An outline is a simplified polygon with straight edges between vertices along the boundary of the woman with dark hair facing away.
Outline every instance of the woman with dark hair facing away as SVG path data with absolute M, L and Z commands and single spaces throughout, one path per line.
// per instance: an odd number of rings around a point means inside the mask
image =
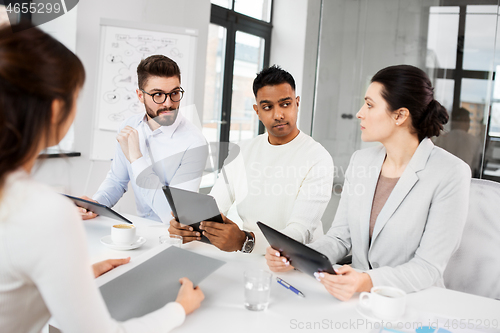
M 434 99 L 430 80 L 422 70 L 408 65 L 386 67 L 374 75 L 364 98 L 365 102 L 357 114 L 361 127 L 361 140 L 368 142 L 378 141 L 383 145 L 356 151 L 352 156 L 346 174 L 339 206 L 330 230 L 310 246 L 328 257 L 332 263 L 336 263 L 352 251 L 352 266 L 343 266 L 336 271 L 337 275 L 317 272 L 316 277 L 332 295 L 341 300 L 348 300 L 355 292 L 368 291 L 374 286 L 395 286 L 407 292 L 418 291 L 434 285 L 443 287 L 443 272 L 451 256 L 459 245 L 466 220 L 471 173 L 468 165 L 458 158 L 433 144 L 429 137 L 438 136 L 449 117 L 444 107 Z M 269 247 L 266 253 L 267 262 L 271 270 L 279 272 L 289 270 L 292 265 L 275 250 Z
M 0 30 L 0 332 L 39 332 L 52 315 L 64 332 L 166 332 L 181 324 L 187 314 L 198 308 L 203 298 L 203 293 L 186 278 L 181 279 L 181 286 L 176 302 L 169 303 L 162 308 L 145 316 L 120 323 L 112 319 L 92 278 L 130 260 L 110 260 L 94 265 L 94 272 L 90 268 L 85 233 L 79 213 L 70 200 L 32 179 L 29 174 L 40 152 L 47 147 L 55 145 L 64 137 L 75 117 L 77 96 L 84 82 L 85 75 L 83 65 L 75 55 L 60 43 L 42 31 L 33 27 L 14 33 L 7 27 Z

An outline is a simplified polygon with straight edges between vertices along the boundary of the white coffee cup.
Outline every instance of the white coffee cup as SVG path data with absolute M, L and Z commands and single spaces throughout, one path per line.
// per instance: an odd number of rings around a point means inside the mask
M 134 225 L 130 224 L 119 224 L 111 226 L 111 239 L 114 244 L 121 245 L 129 245 L 133 243 L 136 239 L 136 229 Z
M 398 288 L 386 286 L 377 286 L 372 288 L 370 293 L 366 292 L 362 292 L 359 297 L 361 307 L 369 308 L 376 317 L 383 320 L 396 320 L 402 317 L 405 313 L 406 301 L 406 293 L 402 290 Z

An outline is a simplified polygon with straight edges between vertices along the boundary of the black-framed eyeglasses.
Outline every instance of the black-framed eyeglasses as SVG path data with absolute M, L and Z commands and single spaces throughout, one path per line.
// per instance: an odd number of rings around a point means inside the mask
M 169 93 L 161 92 L 156 92 L 152 94 L 151 94 L 147 92 L 142 89 L 140 89 L 142 92 L 152 97 L 153 101 L 157 104 L 162 104 L 166 101 L 167 97 L 170 97 L 171 101 L 174 102 L 179 102 L 183 97 L 184 91 L 182 87 L 179 88 Z

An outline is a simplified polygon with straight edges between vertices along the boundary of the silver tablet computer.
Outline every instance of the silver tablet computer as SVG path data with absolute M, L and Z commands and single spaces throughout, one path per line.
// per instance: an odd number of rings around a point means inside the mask
M 225 264 L 224 261 L 219 260 L 172 246 L 170 246 L 133 268 L 100 286 L 100 291 L 112 318 L 122 321 L 143 316 L 162 307 L 169 302 L 175 301 L 180 287 L 179 279 L 186 276 L 196 286 L 213 272 Z

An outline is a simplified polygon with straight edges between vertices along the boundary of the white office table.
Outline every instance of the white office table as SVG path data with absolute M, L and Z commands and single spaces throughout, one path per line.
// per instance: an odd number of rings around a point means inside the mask
M 243 307 L 244 293 L 243 272 L 247 269 L 268 269 L 263 256 L 239 253 L 224 253 L 213 247 L 199 242 L 185 245 L 184 248 L 228 262 L 199 285 L 206 297 L 200 309 L 186 318 L 185 324 L 174 332 L 194 332 L 204 327 L 219 328 L 218 332 L 253 332 L 344 331 L 369 332 L 381 326 L 375 322 L 367 320 L 355 309 L 358 305 L 358 293 L 348 302 L 339 301 L 328 293 L 318 281 L 298 271 L 283 273 L 273 273 L 273 278 L 279 276 L 305 294 L 306 298 L 301 298 L 273 281 L 269 308 L 263 312 L 252 312 Z M 434 317 L 457 319 L 471 319 L 473 324 L 482 323 L 486 320 L 498 320 L 497 329 L 500 329 L 500 301 L 440 288 L 433 287 L 420 292 L 409 294 L 407 300 L 408 319 L 411 324 L 425 318 L 424 323 L 435 322 Z M 313 328 L 315 324 L 317 329 L 307 329 L 308 325 Z M 458 325 L 461 321 L 449 322 Z M 397 328 L 395 323 L 391 328 Z
M 330 331 L 370 332 L 381 328 L 381 324 L 367 319 L 356 310 L 358 303 L 358 294 L 346 302 L 342 302 L 329 295 L 322 285 L 313 278 L 297 271 L 273 274 L 270 305 L 266 311 L 253 312 L 243 308 L 244 294 L 243 272 L 248 269 L 268 269 L 263 256 L 254 254 L 228 253 L 219 250 L 213 246 L 197 242 L 182 245 L 184 249 L 228 262 L 199 284 L 206 298 L 199 309 L 187 317 L 183 325 L 174 332 L 244 332 L 261 333 L 265 332 Z M 407 313 L 404 325 L 410 329 L 392 324 L 387 324 L 386 328 L 401 329 L 406 332 L 416 332 L 408 327 L 421 322 L 425 325 L 435 323 L 436 318 L 440 318 L 439 326 L 453 333 L 459 331 L 459 326 L 468 325 L 472 328 L 497 320 L 496 329 L 500 332 L 500 301 L 435 287 L 407 295 Z M 117 251 L 109 249 L 100 243 L 100 238 L 110 233 L 109 228 L 114 222 L 105 218 L 99 218 L 85 222 L 88 237 L 90 255 L 93 262 L 111 258 L 132 257 L 131 263 L 117 268 L 108 274 L 113 275 L 128 269 L 148 256 L 148 251 L 159 245 L 158 236 L 167 233 L 167 228 L 159 223 L 127 215 L 137 227 L 137 234 L 147 238 L 147 242 L 140 248 L 130 251 Z M 306 297 L 302 299 L 273 280 L 277 275 L 304 293 Z M 442 327 L 443 323 L 449 326 Z

